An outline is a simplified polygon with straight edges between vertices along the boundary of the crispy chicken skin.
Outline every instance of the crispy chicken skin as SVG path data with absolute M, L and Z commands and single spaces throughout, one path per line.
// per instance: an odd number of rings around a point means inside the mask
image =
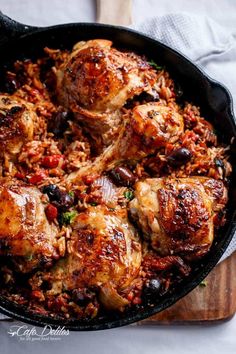
M 158 104 L 160 103 L 150 103 L 134 107 L 127 115 L 124 123 L 116 140 L 108 147 L 104 151 L 101 155 L 97 157 L 93 163 L 89 162 L 89 164 L 78 171 L 72 173 L 69 177 L 71 181 L 80 179 L 84 174 L 99 174 L 106 170 L 109 170 L 123 161 L 138 161 L 150 154 L 155 152 L 159 148 L 163 147 L 169 142 L 173 143 L 177 141 L 181 134 L 183 133 L 184 125 L 182 116 L 172 108 Z
M 176 142 L 183 131 L 184 127 L 183 119 L 181 115 L 172 108 L 165 106 L 163 106 L 158 103 L 150 103 L 146 104 L 137 106 L 132 110 L 130 119 L 130 123 L 134 133 L 143 138 L 142 139 L 143 145 L 147 147 L 148 149 L 157 147 L 158 148 L 166 145 L 166 143 L 172 143 Z
M 20 267 L 23 272 L 28 271 L 35 267 L 38 263 L 50 258 L 57 258 L 56 241 L 56 237 L 57 229 L 55 225 L 49 224 L 44 211 L 44 206 L 41 201 L 41 192 L 35 187 L 25 185 L 16 181 L 5 178 L 0 178 L 0 255 L 15 257 L 19 257 L 25 260 Z
M 114 296 L 122 302 L 122 298 L 117 292 L 125 289 L 130 286 L 133 280 L 138 274 L 141 262 L 141 246 L 137 232 L 128 220 L 126 210 L 111 211 L 103 206 L 91 207 L 84 212 L 78 215 L 72 225 L 73 230 L 71 238 L 68 242 L 68 256 L 64 259 L 58 262 L 51 274 L 51 279 L 54 283 L 56 278 L 64 289 L 69 290 L 86 287 L 95 287 L 100 289 L 101 298 L 104 298 L 105 306 L 112 306 L 112 298 L 108 298 Z M 127 303 L 124 298 L 124 305 Z
M 36 118 L 35 112 L 33 110 L 33 106 L 32 104 L 18 98 L 11 96 L 4 95 L 0 95 L 0 142 L 2 147 L 1 154 L 6 153 L 10 156 L 13 157 L 19 153 L 23 143 L 33 138 L 34 126 L 34 122 Z
M 204 177 L 194 177 L 190 178 L 168 178 L 148 179 L 138 182 L 135 187 L 135 198 L 130 203 L 130 210 L 133 220 L 136 220 L 146 238 L 150 240 L 152 247 L 162 255 L 178 254 L 193 258 L 202 256 L 208 251 L 213 241 L 214 233 L 214 226 L 217 222 L 216 214 L 223 209 L 227 201 L 227 192 L 222 182 Z
M 73 111 L 78 119 L 82 121 L 83 125 L 88 128 L 89 133 L 95 134 L 97 139 L 101 134 L 104 145 L 108 145 L 112 141 L 111 138 L 114 134 L 121 120 L 121 114 L 120 110 L 124 105 L 128 99 L 145 91 L 151 90 L 156 80 L 157 75 L 150 65 L 139 56 L 133 53 L 122 52 L 112 47 L 112 42 L 108 40 L 98 39 L 77 43 L 74 47 L 66 62 L 57 70 L 57 94 L 59 102 Z

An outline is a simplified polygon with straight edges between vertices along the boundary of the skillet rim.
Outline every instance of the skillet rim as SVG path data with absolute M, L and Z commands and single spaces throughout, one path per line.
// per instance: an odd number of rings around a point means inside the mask
M 53 328 L 63 325 L 67 329 L 75 331 L 87 331 L 107 329 L 124 326 L 146 318 L 167 308 L 186 295 L 197 286 L 216 265 L 220 259 L 230 242 L 236 230 L 236 215 L 235 210 L 232 219 L 229 223 L 224 240 L 223 245 L 217 247 L 214 256 L 208 261 L 206 265 L 199 269 L 195 278 L 187 282 L 179 293 L 170 294 L 171 298 L 164 299 L 162 302 L 152 307 L 148 307 L 144 305 L 144 310 L 139 312 L 138 309 L 135 314 L 127 315 L 127 317 L 113 320 L 102 323 L 92 324 L 88 322 L 87 324 L 76 324 L 78 321 L 64 321 L 60 319 L 54 319 L 48 316 L 32 313 L 26 310 L 21 305 L 16 305 L 11 301 L 0 298 L 0 311 L 6 315 L 30 324 L 42 326 L 49 325 Z M 222 84 L 210 77 L 204 70 L 194 63 L 185 55 L 157 40 L 142 33 L 135 30 L 120 26 L 101 24 L 85 22 L 73 23 L 63 24 L 41 28 L 32 28 L 28 27 L 28 32 L 18 37 L 12 38 L 8 41 L 1 44 L 0 49 L 6 47 L 16 40 L 32 39 L 33 35 L 39 35 L 46 32 L 54 31 L 59 28 L 61 29 L 86 28 L 102 28 L 109 31 L 109 29 L 113 31 L 126 33 L 134 37 L 132 39 L 138 38 L 145 42 L 151 42 L 156 46 L 161 47 L 176 57 L 180 57 L 191 66 L 192 70 L 194 70 L 204 79 L 210 84 L 213 93 L 216 88 L 220 88 L 224 93 L 226 98 L 226 104 L 228 108 L 228 116 L 234 128 L 233 135 L 236 139 L 236 121 L 233 109 L 233 99 L 229 90 Z M 22 25 L 15 22 L 15 26 Z M 204 266 L 204 258 L 203 263 Z

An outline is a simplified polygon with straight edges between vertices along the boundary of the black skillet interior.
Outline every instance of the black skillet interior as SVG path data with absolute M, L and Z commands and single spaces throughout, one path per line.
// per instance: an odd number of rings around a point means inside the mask
M 229 144 L 232 138 L 236 136 L 236 127 L 233 115 L 232 98 L 226 88 L 208 77 L 198 68 L 186 58 L 163 44 L 139 33 L 123 28 L 97 24 L 83 23 L 63 25 L 42 29 L 32 28 L 19 24 L 0 14 L 0 26 L 2 30 L 0 63 L 0 76 L 15 60 L 28 58 L 35 59 L 44 55 L 43 49 L 46 45 L 51 48 L 70 49 L 77 41 L 95 38 L 111 39 L 116 47 L 134 51 L 156 61 L 159 65 L 164 65 L 171 75 L 180 85 L 184 92 L 184 98 L 200 106 L 202 115 L 212 122 L 219 133 L 221 142 Z M 47 324 L 54 326 L 63 325 L 72 330 L 93 330 L 104 329 L 122 326 L 145 318 L 166 308 L 174 303 L 198 285 L 217 263 L 230 241 L 236 229 L 235 207 L 236 193 L 236 186 L 231 183 L 229 195 L 230 199 L 227 214 L 227 222 L 214 243 L 208 255 L 195 265 L 190 276 L 161 298 L 154 299 L 152 303 L 146 304 L 142 307 L 135 307 L 120 314 L 112 314 L 87 321 L 54 319 L 49 317 L 31 313 L 26 309 L 0 297 L 0 310 L 11 317 L 33 324 L 43 326 Z M 232 147 L 232 161 L 234 166 L 233 156 L 235 152 Z M 235 177 L 235 168 L 232 181 Z

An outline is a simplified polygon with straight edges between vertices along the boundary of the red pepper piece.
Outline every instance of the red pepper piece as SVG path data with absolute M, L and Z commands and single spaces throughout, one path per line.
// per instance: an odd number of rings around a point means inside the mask
M 45 156 L 42 161 L 42 165 L 47 168 L 55 168 L 59 165 L 60 159 L 64 158 L 63 157 L 63 155 L 58 154 L 54 154 L 56 155 Z
M 50 204 L 49 203 L 45 209 L 45 212 L 47 217 L 49 221 L 52 221 L 57 218 L 58 214 L 58 210 L 57 209 L 54 205 Z

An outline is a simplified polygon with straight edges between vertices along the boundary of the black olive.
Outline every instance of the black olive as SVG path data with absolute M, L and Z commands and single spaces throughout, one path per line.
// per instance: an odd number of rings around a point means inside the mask
M 186 148 L 179 148 L 177 149 L 172 151 L 167 157 L 168 164 L 174 167 L 178 167 L 185 164 L 191 159 L 192 155 L 190 151 Z
M 9 77 L 11 76 L 7 77 L 4 85 L 4 89 L 7 93 L 12 94 L 17 90 L 20 86 L 18 82 L 15 78 L 16 77 Z
M 128 99 L 125 104 L 124 107 L 127 109 L 132 109 L 134 107 L 135 103 L 135 101 L 133 97 L 132 99 Z
M 111 177 L 115 183 L 124 186 L 131 186 L 135 181 L 135 177 L 131 170 L 126 167 L 125 167 L 120 166 L 113 169 L 112 169 L 110 173 Z
M 79 305 L 85 305 L 89 302 L 91 302 L 94 298 L 95 294 L 89 290 L 87 289 L 74 289 L 72 292 L 72 299 Z
M 50 259 L 50 258 L 46 256 L 42 256 L 39 261 L 39 266 L 44 268 L 48 268 L 52 266 L 52 259 Z
M 8 114 L 13 115 L 21 111 L 22 111 L 23 108 L 19 106 L 15 106 L 10 109 Z
M 52 184 L 45 186 L 42 188 L 42 192 L 48 195 L 49 198 L 51 202 L 57 206 L 60 211 L 65 211 L 70 208 L 73 204 L 74 202 L 74 198 L 66 192 L 65 191 L 61 191 L 56 185 Z
M 143 92 L 139 95 L 136 95 L 130 99 L 127 100 L 125 106 L 125 108 L 129 109 L 133 108 L 136 102 L 144 102 L 142 101 L 149 102 L 155 102 L 160 100 L 160 97 L 157 91 L 153 89 L 152 90 L 152 91 L 147 92 Z
M 159 294 L 162 286 L 162 284 L 161 280 L 157 278 L 152 278 L 154 279 L 147 280 L 145 286 L 144 284 L 143 293 L 144 298 L 146 296 L 151 297 L 149 296 L 154 296 Z
M 145 92 L 141 93 L 138 97 L 139 101 L 145 100 L 143 101 L 147 102 L 155 102 L 160 100 L 160 99 L 159 95 L 157 91 L 153 89 L 153 90 L 149 92 Z
M 49 184 L 49 185 L 43 187 L 42 189 L 42 193 L 47 194 L 51 202 L 52 201 L 57 200 L 59 198 L 60 190 L 57 186 L 53 184 Z
M 66 211 L 68 209 L 73 205 L 74 201 L 73 197 L 68 194 L 67 192 L 61 191 L 60 190 L 60 195 L 59 193 L 58 198 L 54 204 L 62 211 Z
M 63 135 L 65 131 L 68 127 L 68 120 L 72 118 L 71 113 L 67 111 L 60 109 L 59 111 L 55 112 L 51 118 L 48 122 L 48 131 L 53 133 L 56 138 L 60 138 L 64 136 Z
M 50 283 L 47 281 L 45 279 L 40 287 L 41 290 L 50 290 L 52 287 Z

